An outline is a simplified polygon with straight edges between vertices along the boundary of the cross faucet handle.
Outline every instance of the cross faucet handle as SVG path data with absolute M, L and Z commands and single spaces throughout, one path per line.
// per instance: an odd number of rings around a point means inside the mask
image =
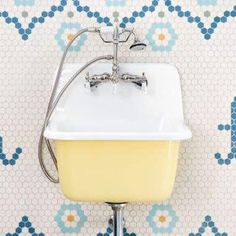
M 139 75 L 133 75 L 128 73 L 121 75 L 121 80 L 125 81 L 126 82 L 130 82 L 134 84 L 139 88 L 146 91 L 148 85 L 148 81 L 145 75 L 145 74 L 144 72 L 141 76 Z
M 88 73 L 86 75 L 85 79 L 86 81 L 84 86 L 86 87 L 84 88 L 88 88 L 90 89 L 94 87 L 97 87 L 100 83 L 105 82 L 110 80 L 111 75 L 108 73 L 102 73 L 104 74 L 90 76 L 88 71 Z

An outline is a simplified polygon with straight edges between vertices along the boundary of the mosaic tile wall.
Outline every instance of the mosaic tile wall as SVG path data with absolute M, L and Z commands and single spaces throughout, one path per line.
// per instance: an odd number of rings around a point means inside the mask
M 90 26 L 110 26 L 115 21 L 120 22 L 121 27 L 134 26 L 141 37 L 150 45 L 144 53 L 130 52 L 127 45 L 121 48 L 120 56 L 122 62 L 167 62 L 177 66 L 181 75 L 186 121 L 193 131 L 193 138 L 182 145 L 177 177 L 173 197 L 167 202 L 152 205 L 144 204 L 127 205 L 125 236 L 152 236 L 157 235 L 168 236 L 236 236 L 236 80 L 235 76 L 236 72 L 236 0 L 193 0 L 189 1 L 177 0 L 104 0 L 100 1 L 88 0 L 12 0 L 6 1 L 0 0 L 0 159 L 0 236 L 16 236 L 20 235 L 43 236 L 75 235 L 88 236 L 108 236 L 112 234 L 107 222 L 111 212 L 108 206 L 102 204 L 70 202 L 63 197 L 58 186 L 49 183 L 40 170 L 37 158 L 37 143 L 55 70 L 62 52 L 68 42 L 79 28 Z M 71 51 L 70 61 L 84 62 L 94 57 L 111 51 L 111 46 L 103 45 L 94 35 L 80 38 Z

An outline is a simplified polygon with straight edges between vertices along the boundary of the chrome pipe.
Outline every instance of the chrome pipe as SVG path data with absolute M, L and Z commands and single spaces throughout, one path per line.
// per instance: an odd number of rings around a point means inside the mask
M 113 61 L 112 71 L 111 80 L 115 83 L 117 83 L 119 79 L 119 69 L 118 54 L 119 38 L 119 27 L 117 24 L 114 26 L 113 39 L 113 56 L 114 54 Z
M 114 232 L 114 236 L 123 236 L 123 211 L 120 209 L 116 209 L 118 210 L 114 210 L 113 214 L 114 224 L 113 228 Z
M 108 203 L 108 205 L 112 208 L 113 212 L 113 224 L 112 222 L 113 230 L 113 236 L 124 236 L 124 230 L 123 232 L 124 226 L 124 213 L 123 215 L 124 207 L 125 207 L 127 203 Z

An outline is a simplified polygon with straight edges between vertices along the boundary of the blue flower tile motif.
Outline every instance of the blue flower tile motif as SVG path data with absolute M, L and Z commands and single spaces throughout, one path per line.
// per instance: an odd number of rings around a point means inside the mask
M 216 5 L 218 0 L 197 0 L 198 4 L 202 6 L 205 6 Z
M 30 222 L 28 217 L 27 216 L 23 216 L 21 221 L 19 223 L 17 228 L 16 228 L 14 233 L 6 233 L 5 236 L 18 236 L 22 234 L 24 229 L 24 228 L 28 230 L 29 235 L 34 236 L 45 236 L 45 234 L 43 233 L 36 233 L 36 231 L 31 222 Z
M 59 227 L 63 233 L 79 233 L 83 227 L 85 222 L 87 221 L 87 217 L 85 216 L 84 212 L 79 204 L 63 204 L 57 213 L 55 217 L 55 221 L 56 221 Z
M 153 51 L 166 52 L 170 52 L 176 41 L 178 37 L 175 32 L 170 23 L 169 22 L 167 23 L 153 23 L 150 28 L 147 35 L 146 34 L 146 39 L 147 39 Z
M 11 165 L 11 166 L 15 165 L 17 160 L 19 159 L 20 155 L 23 151 L 22 148 L 18 147 L 15 149 L 15 153 L 12 154 L 12 158 L 7 159 L 6 155 L 3 151 L 3 139 L 0 135 L 0 160 L 1 160 L 3 165 L 6 166 Z
M 18 6 L 33 6 L 35 4 L 35 0 L 15 0 L 15 5 Z
M 236 158 L 236 97 L 235 97 L 231 104 L 231 124 L 224 124 L 226 125 L 220 124 L 218 126 L 218 130 L 223 131 L 231 131 L 231 149 L 226 158 L 223 158 L 220 152 L 215 154 L 215 158 L 218 162 L 219 165 L 230 165 L 232 160 Z
M 55 37 L 56 40 L 61 49 L 64 50 L 66 49 L 66 45 L 73 39 L 75 35 L 81 28 L 80 24 L 78 23 L 62 23 Z M 80 51 L 80 50 L 87 38 L 87 36 L 83 34 L 74 42 L 70 49 L 70 51 Z
M 111 6 L 118 6 L 122 7 L 125 6 L 126 2 L 126 0 L 105 0 L 106 4 L 106 5 L 110 7 Z
M 109 236 L 113 235 L 112 232 L 113 234 L 113 229 L 110 227 L 108 227 L 106 231 L 106 233 L 102 234 L 104 233 L 98 233 L 97 236 Z M 136 236 L 136 234 L 134 233 L 128 233 L 126 228 L 123 229 L 124 236 Z
M 190 233 L 189 236 L 203 236 L 205 233 L 206 228 L 210 228 L 212 233 L 212 236 L 228 236 L 228 234 L 224 232 L 225 233 L 221 233 L 217 230 L 219 229 L 215 226 L 214 220 L 213 222 L 211 216 L 210 217 L 209 215 L 205 217 L 204 221 L 201 225 L 196 234 L 194 233 Z
M 154 204 L 156 205 L 153 205 L 151 210 L 149 213 L 149 214 L 146 219 L 152 229 L 154 233 L 159 234 L 171 234 L 175 226 L 178 219 L 177 215 L 176 217 L 176 212 L 173 210 L 171 205 L 158 204 Z

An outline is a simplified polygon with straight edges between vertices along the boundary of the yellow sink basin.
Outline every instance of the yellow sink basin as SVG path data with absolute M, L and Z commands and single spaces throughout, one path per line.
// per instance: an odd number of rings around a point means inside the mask
M 171 194 L 173 188 L 176 172 L 178 157 L 179 145 L 179 141 L 56 141 L 56 150 L 58 161 L 58 165 L 62 190 L 69 199 L 76 201 L 120 202 L 153 202 L 166 200 Z
M 56 158 L 57 156 L 59 177 L 62 190 L 66 197 L 75 201 L 116 202 L 157 202 L 165 200 L 170 197 L 174 185 L 179 154 L 180 141 L 191 137 L 191 133 L 184 123 L 179 75 L 175 67 L 165 64 L 121 64 L 121 71 L 136 74 L 145 73 L 149 83 L 146 93 L 138 89 L 132 84 L 119 82 L 114 90 L 113 84 L 107 83 L 100 85 L 93 92 L 85 89 L 83 75 L 68 90 L 58 105 L 44 133 L 45 137 L 55 140 Z M 78 69 L 79 65 L 75 64 L 65 66 L 62 78 L 63 84 Z M 110 66 L 106 64 L 99 64 L 89 69 L 91 75 L 111 70 Z

